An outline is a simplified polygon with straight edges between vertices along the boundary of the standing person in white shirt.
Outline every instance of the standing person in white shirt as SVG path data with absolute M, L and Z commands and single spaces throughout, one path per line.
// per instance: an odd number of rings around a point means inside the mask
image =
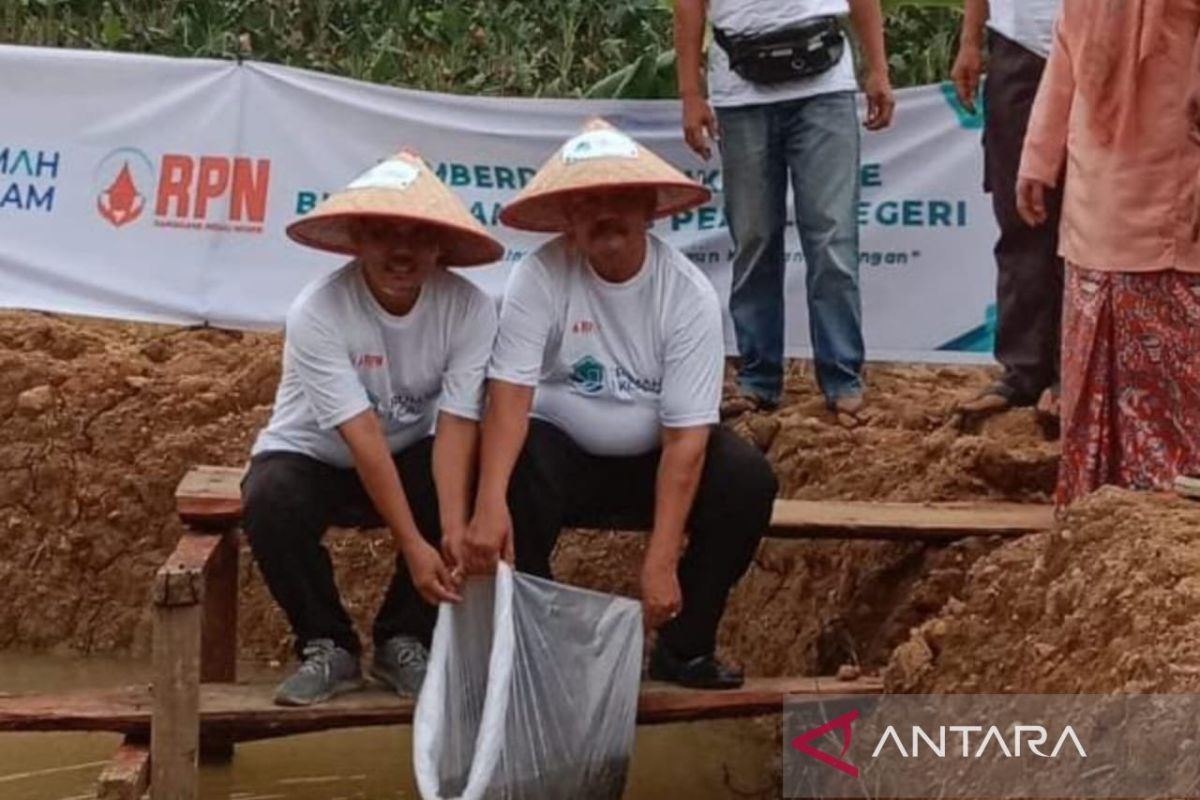
M 1017 174 L 1034 100 L 1049 56 L 1060 0 L 966 0 L 960 48 L 952 73 L 959 100 L 973 112 L 983 69 L 983 53 L 986 22 L 988 64 L 985 88 L 985 189 L 991 193 L 1000 235 L 995 248 L 997 271 L 997 323 L 995 356 L 1005 370 L 1001 380 L 961 406 L 965 415 L 976 419 L 1000 413 L 1014 407 L 1038 405 L 1039 415 L 1051 428 L 1057 419 L 1060 335 L 1064 268 L 1058 250 L 1063 190 L 1062 181 L 1046 193 L 1047 224 L 1034 228 L 1024 223 L 1017 212 Z
M 396 548 L 395 574 L 375 621 L 372 675 L 400 693 L 417 693 L 422 681 L 438 602 L 457 602 L 462 572 L 460 549 L 468 519 L 486 369 L 496 330 L 495 305 L 480 289 L 442 268 L 495 262 L 504 251 L 419 157 L 405 151 L 377 165 L 288 228 L 288 235 L 304 245 L 355 257 L 349 264 L 304 288 L 287 315 L 282 374 L 272 419 L 258 437 L 243 487 L 244 527 L 265 583 L 291 623 L 301 667 L 276 690 L 277 704 L 310 705 L 362 686 L 359 639 L 340 599 L 323 536 L 329 526 L 388 526 Z
M 641 593 L 647 627 L 660 631 L 650 661 L 650 677 L 696 687 L 723 689 L 742 685 L 742 674 L 715 659 L 716 634 L 729 592 L 746 570 L 770 521 L 777 484 L 767 460 L 757 449 L 718 425 L 724 362 L 722 316 L 716 292 L 702 272 L 674 247 L 645 231 L 652 220 L 704 203 L 710 194 L 620 132 L 597 119 L 566 144 L 502 212 L 502 221 L 515 228 L 563 234 L 533 252 L 515 268 L 507 290 L 489 374 L 488 406 L 484 420 L 479 493 L 467 540 L 467 558 L 472 571 L 492 570 L 498 557 L 513 558 L 522 571 L 549 577 L 551 553 L 562 526 L 651 530 L 641 573 Z
M 844 426 L 858 425 L 863 402 L 862 368 L 865 356 L 859 276 L 859 228 L 860 144 L 854 63 L 841 28 L 840 16 L 849 15 L 866 59 L 867 130 L 880 130 L 890 125 L 894 108 L 879 0 L 675 0 L 675 40 L 685 136 L 690 147 L 707 160 L 713 139 L 719 142 L 726 213 L 736 248 L 730 304 L 741 362 L 738 379 L 740 395 L 726 404 L 726 414 L 777 407 L 783 390 L 785 311 L 785 239 L 789 175 L 794 196 L 795 222 L 805 258 L 810 334 L 817 381 L 829 407 Z M 708 95 L 704 94 L 701 64 L 706 17 L 711 20 L 715 39 L 708 52 Z

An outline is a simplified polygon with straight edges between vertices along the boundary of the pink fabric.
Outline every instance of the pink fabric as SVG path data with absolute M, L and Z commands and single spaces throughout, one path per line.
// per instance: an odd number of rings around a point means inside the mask
M 1053 50 L 1031 115 L 1019 175 L 1057 186 L 1066 168 L 1066 184 L 1059 252 L 1069 261 L 1099 270 L 1142 272 L 1169 269 L 1200 272 L 1200 250 L 1192 236 L 1200 161 L 1200 148 L 1190 141 L 1186 102 L 1193 53 L 1200 30 L 1200 0 L 1064 0 L 1056 29 Z

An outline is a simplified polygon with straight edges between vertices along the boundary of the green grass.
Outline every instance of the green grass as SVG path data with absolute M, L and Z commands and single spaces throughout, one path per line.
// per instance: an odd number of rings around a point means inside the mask
M 371 81 L 437 91 L 534 96 L 580 96 L 602 79 L 641 59 L 642 78 L 658 66 L 671 45 L 671 10 L 665 0 L 438 0 L 0 0 L 0 42 L 109 50 L 194 57 L 235 58 L 239 55 Z M 949 8 L 905 8 L 889 12 L 888 24 L 894 82 L 900 86 L 943 79 L 952 50 L 959 12 Z M 636 83 L 626 86 L 622 96 L 638 96 Z M 953 4 L 953 0 L 932 0 L 934 5 Z M 660 85 L 656 93 L 671 92 Z

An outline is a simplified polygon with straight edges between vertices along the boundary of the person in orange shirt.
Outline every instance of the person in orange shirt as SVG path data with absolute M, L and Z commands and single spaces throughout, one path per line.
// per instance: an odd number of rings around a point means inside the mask
M 1020 214 L 1032 226 L 1046 223 L 1046 195 L 1067 168 L 1059 250 L 1067 262 L 1062 349 L 1062 458 L 1057 498 L 1063 506 L 1108 483 L 1141 490 L 1169 490 L 1177 475 L 1200 473 L 1200 257 L 1196 221 L 1200 148 L 1196 143 L 1192 95 L 1181 89 L 1197 81 L 1193 64 L 1200 31 L 1200 0 L 1064 0 L 1052 52 L 1035 104 L 1022 156 L 1017 189 Z

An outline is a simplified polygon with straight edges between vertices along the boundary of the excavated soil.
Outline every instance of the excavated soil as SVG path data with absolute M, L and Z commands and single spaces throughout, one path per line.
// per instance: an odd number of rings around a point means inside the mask
M 240 464 L 269 413 L 278 376 L 280 338 L 276 335 L 101 322 L 28 313 L 0 315 L 0 645 L 146 653 L 149 642 L 148 588 L 151 576 L 182 532 L 172 513 L 174 487 L 191 463 Z M 941 623 L 948 630 L 932 663 L 954 664 L 950 642 L 997 640 L 991 659 L 974 659 L 973 675 L 997 673 L 1016 658 L 986 626 L 1008 625 L 1006 614 L 986 618 L 1009 600 L 985 601 L 981 581 L 1019 591 L 1040 546 L 1059 554 L 1094 539 L 1080 536 L 1070 546 L 1039 537 L 997 549 L 997 542 L 971 539 L 948 547 L 862 543 L 767 543 L 735 595 L 721 633 L 722 651 L 758 674 L 830 672 L 845 663 L 881 667 L 915 627 Z M 951 411 L 955 402 L 982 389 L 995 375 L 983 368 L 875 365 L 869 373 L 871 413 L 865 426 L 851 431 L 838 427 L 826 412 L 802 365 L 795 365 L 780 412 L 739 418 L 734 428 L 766 450 L 787 497 L 922 501 L 975 499 L 1046 500 L 1053 486 L 1058 455 L 1027 412 L 1014 413 L 973 430 L 960 430 Z M 556 557 L 556 575 L 566 581 L 634 595 L 642 536 L 609 532 L 566 535 Z M 391 565 L 387 539 L 378 532 L 334 531 L 328 539 L 347 605 L 365 631 Z M 244 656 L 283 659 L 289 642 L 285 625 L 244 552 L 240 628 Z M 894 685 L 931 688 L 965 681 L 931 667 L 901 676 L 894 658 L 889 673 Z M 936 617 L 952 596 L 954 608 L 979 609 L 975 617 Z M 1014 555 L 1029 556 L 1027 569 L 1006 571 Z M 1106 614 L 1106 626 L 1121 618 L 1140 625 L 1133 614 Z M 1110 600 L 1118 609 L 1130 603 L 1125 595 Z M 1148 537 L 1133 524 L 1129 535 Z
M 922 624 L 894 654 L 884 676 L 890 689 L 903 692 L 1137 693 L 1192 693 L 1200 689 L 1200 504 L 1171 496 L 1139 494 L 1107 487 L 1071 508 L 1056 532 L 1028 537 L 997 549 L 975 563 L 960 591 L 939 614 Z

